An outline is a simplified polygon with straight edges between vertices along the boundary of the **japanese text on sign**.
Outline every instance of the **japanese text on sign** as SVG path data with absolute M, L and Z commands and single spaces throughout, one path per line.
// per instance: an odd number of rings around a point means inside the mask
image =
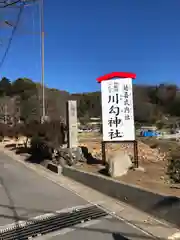
M 132 84 L 132 79 L 128 78 L 119 79 L 106 81 L 101 83 L 102 93 L 102 104 L 103 126 L 103 141 L 131 141 L 135 139 L 134 132 L 134 118 L 133 107 Z

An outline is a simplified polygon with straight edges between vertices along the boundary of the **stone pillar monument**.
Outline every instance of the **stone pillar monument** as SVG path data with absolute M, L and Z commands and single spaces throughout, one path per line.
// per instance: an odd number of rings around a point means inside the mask
M 77 101 L 71 100 L 70 99 L 67 103 L 67 118 L 68 134 L 68 148 L 77 148 L 78 146 L 78 129 L 77 112 Z

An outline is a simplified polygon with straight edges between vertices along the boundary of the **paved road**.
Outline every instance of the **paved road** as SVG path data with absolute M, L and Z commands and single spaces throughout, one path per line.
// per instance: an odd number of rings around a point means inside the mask
M 62 209 L 80 205 L 85 205 L 88 203 L 71 192 L 61 187 L 47 179 L 37 174 L 20 163 L 12 159 L 1 152 L 0 153 L 0 226 L 15 222 L 19 220 L 26 220 L 31 217 L 36 216 L 43 215 L 50 212 L 54 212 Z M 140 239 L 144 240 L 151 239 L 146 236 L 140 231 L 133 228 L 125 223 L 111 217 L 112 218 L 104 218 L 98 221 L 91 221 L 85 226 L 76 227 L 48 235 L 42 239 L 50 239 L 54 240 L 63 239 L 61 240 L 81 239 L 92 240 L 93 238 L 99 240 L 103 239 L 107 240 L 115 239 L 113 240 L 122 239 L 122 240 L 129 239 Z M 122 235 L 126 236 L 127 238 L 123 237 Z
M 0 225 L 2 225 L 14 222 L 18 220 L 24 220 L 38 215 L 42 215 L 46 213 L 57 211 L 65 208 L 74 207 L 72 206 L 87 204 L 87 202 L 82 199 L 69 191 L 61 187 L 47 179 L 40 176 L 20 163 L 19 163 L 2 153 L 0 153 Z

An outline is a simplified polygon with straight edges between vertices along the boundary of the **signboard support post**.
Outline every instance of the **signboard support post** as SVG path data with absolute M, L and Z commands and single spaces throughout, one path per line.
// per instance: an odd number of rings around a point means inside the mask
M 102 149 L 101 147 L 102 151 L 102 159 L 103 163 L 101 164 L 106 165 L 106 144 L 103 140 L 101 143 Z
M 136 74 L 132 73 L 120 72 L 115 72 L 108 74 L 97 79 L 98 83 L 101 83 L 102 114 L 103 135 L 102 146 L 102 162 L 105 166 L 106 162 L 106 143 L 129 143 L 133 144 L 134 152 L 134 159 L 133 163 L 135 168 L 138 168 L 138 146 L 137 142 L 135 138 L 134 110 L 133 105 L 133 94 L 132 79 L 136 79 Z
M 138 156 L 138 144 L 136 140 L 134 142 L 134 164 L 135 168 L 138 168 L 139 167 Z

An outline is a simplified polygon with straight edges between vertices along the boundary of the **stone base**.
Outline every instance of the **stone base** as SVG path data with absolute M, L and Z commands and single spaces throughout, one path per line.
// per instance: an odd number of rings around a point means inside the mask
M 48 163 L 47 168 L 48 169 L 53 172 L 58 174 L 59 175 L 63 174 L 62 173 L 62 167 L 60 166 L 58 166 L 52 163 Z

